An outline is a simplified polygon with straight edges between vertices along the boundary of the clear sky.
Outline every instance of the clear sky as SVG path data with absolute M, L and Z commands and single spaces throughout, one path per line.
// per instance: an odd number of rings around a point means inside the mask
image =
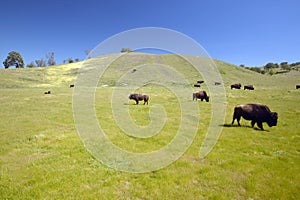
M 299 13 L 300 5 L 300 0 L 183 0 L 92 0 L 13 0 L 1 0 L 0 5 L 0 66 L 3 67 L 2 63 L 10 51 L 17 51 L 21 53 L 26 64 L 37 59 L 45 58 L 45 54 L 49 52 L 55 52 L 55 59 L 57 63 L 62 63 L 64 59 L 71 58 L 85 59 L 85 50 L 94 48 L 101 42 L 114 35 L 133 28 L 150 27 L 159 27 L 171 29 L 182 33 L 192 38 L 204 47 L 211 57 L 238 65 L 243 64 L 247 66 L 261 66 L 269 62 L 281 62 L 286 61 L 290 63 L 300 61 L 300 17 Z

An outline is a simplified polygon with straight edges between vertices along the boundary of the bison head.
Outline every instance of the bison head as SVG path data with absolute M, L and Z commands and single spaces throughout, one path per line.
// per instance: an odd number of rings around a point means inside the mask
M 130 94 L 129 99 L 136 100 L 138 100 L 140 95 L 135 93 L 134 94 Z
M 270 117 L 268 121 L 267 122 L 267 123 L 270 127 L 278 125 L 277 124 L 278 116 L 277 112 L 271 112 L 270 115 Z
M 206 102 L 209 102 L 209 96 L 206 96 L 205 98 Z

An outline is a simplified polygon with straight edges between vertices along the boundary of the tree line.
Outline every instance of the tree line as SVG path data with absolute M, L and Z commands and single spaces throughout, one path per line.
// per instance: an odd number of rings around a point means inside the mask
M 240 67 L 244 67 L 244 68 L 263 74 L 269 74 L 271 75 L 279 73 L 284 73 L 288 72 L 292 70 L 300 70 L 300 62 L 296 62 L 288 64 L 290 63 L 286 62 L 282 62 L 278 64 L 279 63 L 277 63 L 270 62 L 265 65 L 260 67 L 247 67 L 243 65 L 240 65 Z
M 23 58 L 19 52 L 15 51 L 11 51 L 3 62 L 4 67 L 7 68 L 14 66 L 17 68 L 24 68 L 25 66 Z M 53 66 L 57 64 L 55 58 L 55 54 L 54 52 L 50 52 L 45 55 L 45 58 L 38 59 L 27 64 L 26 67 L 29 68 L 40 67 Z M 65 64 L 69 63 L 78 62 L 80 61 L 78 57 L 74 59 L 70 57 L 70 58 L 63 60 L 64 65 Z

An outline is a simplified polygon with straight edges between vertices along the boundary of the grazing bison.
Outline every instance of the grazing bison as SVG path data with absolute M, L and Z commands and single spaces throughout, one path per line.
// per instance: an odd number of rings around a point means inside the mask
M 254 86 L 252 85 L 245 85 L 244 88 L 244 90 L 254 90 Z
M 194 87 L 201 87 L 199 83 L 195 83 L 197 84 L 194 84 Z
M 241 87 L 241 83 L 235 83 L 237 84 L 232 84 L 231 87 L 231 89 L 235 88 L 236 89 L 240 89 Z
M 221 83 L 219 82 L 215 82 L 215 85 L 221 85 Z
M 43 93 L 45 94 L 51 94 L 51 91 L 47 91 L 45 92 Z
M 244 105 L 239 105 L 234 108 L 234 111 L 232 123 L 233 124 L 236 118 L 239 126 L 240 126 L 240 118 L 242 117 L 247 120 L 252 120 L 251 124 L 253 128 L 256 122 L 257 126 L 262 130 L 264 130 L 263 127 L 262 123 L 265 122 L 267 123 L 269 127 L 276 126 L 277 124 L 278 114 L 275 112 L 271 112 L 269 108 L 265 105 L 257 104 L 242 104 Z
M 137 101 L 136 102 L 136 104 L 138 104 L 140 100 L 141 102 L 143 99 L 144 103 L 145 106 L 146 102 L 148 106 L 148 104 L 149 96 L 146 94 L 130 94 L 129 99 Z
M 296 89 L 299 89 L 300 87 L 300 85 L 296 85 Z
M 71 88 L 75 86 L 76 85 L 72 84 L 69 86 Z
M 197 83 L 201 84 L 205 82 L 203 80 L 199 80 L 198 79 Z
M 201 99 L 202 102 L 204 98 L 206 101 L 207 102 L 209 102 L 209 97 L 206 92 L 207 91 L 198 91 L 200 92 L 193 93 L 193 101 L 196 99 L 197 102 L 197 99 Z

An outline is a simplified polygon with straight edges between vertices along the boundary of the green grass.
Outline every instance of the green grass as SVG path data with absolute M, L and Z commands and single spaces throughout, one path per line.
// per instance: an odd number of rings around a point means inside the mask
M 72 109 L 72 99 L 73 89 L 68 86 L 75 82 L 77 73 L 81 63 L 34 69 L 0 69 L 0 108 L 1 112 L 0 135 L 0 199 L 198 199 L 300 199 L 300 123 L 300 91 L 294 88 L 299 82 L 300 73 L 293 71 L 287 74 L 263 75 L 220 61 L 215 61 L 222 75 L 227 96 L 225 124 L 220 124 L 223 129 L 217 144 L 205 159 L 198 157 L 200 147 L 204 139 L 211 117 L 211 102 L 192 102 L 192 96 L 187 97 L 186 102 L 198 104 L 200 112 L 199 128 L 192 144 L 182 157 L 165 168 L 153 172 L 136 174 L 117 171 L 102 164 L 86 150 L 75 128 Z M 148 84 L 138 89 L 138 92 L 144 92 L 150 95 L 149 105 L 134 105 L 135 101 L 129 101 L 128 96 L 120 96 L 120 101 L 124 101 L 120 108 L 128 109 L 131 117 L 138 126 L 147 126 L 150 122 L 149 112 L 155 103 L 163 106 L 167 114 L 165 125 L 159 134 L 147 139 L 138 139 L 125 135 L 113 118 L 110 101 L 112 92 L 117 88 L 125 89 L 126 85 L 118 85 L 118 78 L 133 68 L 138 68 L 141 64 L 161 63 L 173 67 L 186 77 L 191 84 L 200 78 L 187 62 L 178 57 L 169 55 L 129 54 L 114 62 L 99 81 L 95 96 L 97 119 L 110 140 L 123 149 L 135 152 L 149 152 L 165 146 L 174 136 L 180 122 L 180 109 L 174 93 L 160 85 Z M 272 111 L 279 112 L 278 126 L 271 128 L 264 124 L 265 131 L 251 128 L 249 121 L 241 120 L 242 127 L 230 126 L 234 105 L 253 102 L 267 104 Z M 236 82 L 255 85 L 255 91 L 231 90 L 229 85 Z M 101 63 L 101 57 L 87 61 L 93 64 Z M 44 95 L 44 91 L 51 90 L 52 94 Z

